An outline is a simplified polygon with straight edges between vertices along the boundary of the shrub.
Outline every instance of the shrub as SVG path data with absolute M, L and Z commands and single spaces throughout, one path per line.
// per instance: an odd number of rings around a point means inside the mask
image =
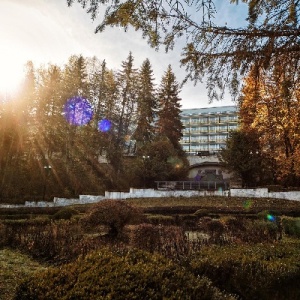
M 224 220 L 226 228 L 226 234 L 234 241 L 239 241 L 249 243 L 256 243 L 261 242 L 274 241 L 278 239 L 281 233 L 281 229 L 279 227 L 277 222 L 267 221 L 263 218 L 258 220 L 253 220 L 240 217 L 237 218 L 231 217 Z
M 136 248 L 146 250 L 152 253 L 154 252 L 158 252 L 162 254 L 166 257 L 170 257 L 175 258 L 182 255 L 186 254 L 187 250 L 187 242 L 186 237 L 182 228 L 175 226 L 155 226 L 151 224 L 141 224 L 136 226 L 132 232 L 131 239 L 131 245 Z
M 142 249 L 148 251 L 152 253 L 158 250 L 160 243 L 159 226 L 157 226 L 150 224 L 142 224 L 135 226 L 136 227 L 132 230 L 131 237 L 131 245 L 136 248 Z
M 224 241 L 224 235 L 226 228 L 224 224 L 219 220 L 213 219 L 209 217 L 204 217 L 199 219 L 198 226 L 199 230 L 200 230 L 206 233 L 210 236 L 209 241 L 215 243 L 219 243 Z
M 73 208 L 67 207 L 61 209 L 52 216 L 53 219 L 56 220 L 62 219 L 67 220 L 69 220 L 74 216 L 79 214 L 79 212 Z
M 85 235 L 79 223 L 74 220 L 59 220 L 54 222 L 50 220 L 43 220 L 33 219 L 20 222 L 5 221 L 5 223 L 0 224 L 0 246 L 8 247 L 21 250 L 36 259 L 51 262 L 59 263 L 76 259 L 80 255 L 85 254 L 90 250 L 99 247 L 100 241 L 91 240 L 91 237 Z
M 124 226 L 131 223 L 139 222 L 142 217 L 141 213 L 138 209 L 133 207 L 129 205 L 123 200 L 103 200 L 92 206 L 89 212 L 87 212 L 86 216 L 81 219 L 84 225 L 91 228 L 95 228 L 99 225 L 106 225 L 110 228 L 109 232 L 109 236 L 115 238 L 120 235 Z
M 243 299 L 259 299 L 263 300 L 274 299 L 300 299 L 300 291 L 299 287 L 300 273 L 299 257 L 300 253 L 300 243 L 297 242 L 289 244 L 279 243 L 275 245 L 269 244 L 246 245 L 216 246 L 203 247 L 199 253 L 193 257 L 190 263 L 191 269 L 194 275 L 206 276 L 212 280 L 219 288 L 224 290 L 229 293 L 233 293 L 238 295 Z
M 282 219 L 282 223 L 285 234 L 290 235 L 290 236 L 300 238 L 300 218 L 292 218 L 286 217 Z
M 50 268 L 46 271 L 37 273 L 36 275 L 26 280 L 18 286 L 15 298 L 19 300 L 30 299 L 50 299 L 54 300 L 59 299 L 112 299 L 116 300 L 121 299 L 200 299 L 205 300 L 216 299 L 235 299 L 233 296 L 225 294 L 213 286 L 211 281 L 205 278 L 197 277 L 181 267 L 158 255 L 152 255 L 146 252 L 138 251 L 132 251 L 120 253 L 113 253 L 107 250 L 102 250 L 90 254 L 84 258 L 80 258 L 76 262 L 56 268 Z

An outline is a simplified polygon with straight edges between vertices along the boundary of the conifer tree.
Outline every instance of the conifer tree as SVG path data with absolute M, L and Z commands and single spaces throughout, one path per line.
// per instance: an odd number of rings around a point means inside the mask
M 176 149 L 182 149 L 179 142 L 182 135 L 182 131 L 183 127 L 180 116 L 181 108 L 180 102 L 179 91 L 180 93 L 179 85 L 177 81 L 170 65 L 162 78 L 158 93 L 159 110 L 158 113 L 157 130 L 159 135 L 162 135 L 167 137 Z
M 117 73 L 118 93 L 118 103 L 116 103 L 116 108 L 118 116 L 116 122 L 116 140 L 119 145 L 122 146 L 124 145 L 124 140 L 126 135 L 131 135 L 132 128 L 130 126 L 134 118 L 136 108 L 137 92 L 137 84 L 136 86 L 137 78 L 137 71 L 134 67 L 134 58 L 131 52 L 130 52 L 126 60 L 122 62 L 121 70 Z
M 88 98 L 89 94 L 88 87 L 88 80 L 86 66 L 86 61 L 83 56 L 76 56 L 74 55 L 69 58 L 69 60 L 64 69 L 62 80 L 62 91 L 61 91 L 64 104 L 73 97 L 77 97 Z M 78 155 L 83 156 L 82 149 L 75 149 L 76 140 L 82 140 L 81 135 L 82 137 L 84 129 L 69 123 L 66 120 L 64 134 L 65 132 L 65 145 L 64 149 L 66 161 L 71 163 L 72 159 L 78 159 Z
M 146 59 L 143 63 L 139 72 L 139 77 L 137 111 L 137 127 L 133 136 L 137 143 L 144 144 L 152 140 L 155 132 L 154 123 L 154 117 L 157 106 L 154 85 L 154 81 L 152 68 L 149 59 Z
M 37 143 L 44 158 L 51 159 L 53 153 L 61 151 L 62 146 L 64 142 L 63 139 L 63 131 L 65 127 L 64 125 L 65 121 L 62 114 L 63 101 L 61 95 L 61 77 L 62 79 L 61 69 L 55 65 L 49 65 L 47 69 L 43 68 L 39 69 L 39 85 L 37 91 L 36 119 L 37 125 L 37 130 L 38 134 L 36 138 L 38 139 Z
M 5 101 L 1 103 L 2 109 L 0 120 L 0 197 L 9 197 L 10 199 L 14 199 L 26 184 L 26 176 L 27 162 L 30 158 L 32 150 L 32 144 L 36 131 L 33 126 L 34 124 L 34 109 L 36 102 L 36 98 L 35 69 L 33 63 L 30 61 L 25 64 L 25 77 L 20 92 L 16 96 L 9 99 L 9 101 Z
M 81 56 L 72 55 L 69 60 L 64 69 L 63 80 L 64 78 L 64 93 L 65 93 L 64 97 L 67 99 L 71 97 L 78 96 L 87 97 L 89 96 L 88 89 L 88 82 L 86 66 L 86 61 L 84 57 L 80 55 Z

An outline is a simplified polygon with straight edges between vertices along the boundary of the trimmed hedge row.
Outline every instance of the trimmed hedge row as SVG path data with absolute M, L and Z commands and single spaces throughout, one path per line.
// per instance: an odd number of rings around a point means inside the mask
M 261 299 L 259 300 L 279 299 L 300 299 L 300 291 L 299 287 L 300 275 L 300 241 L 288 243 L 245 245 L 234 245 L 221 247 L 213 245 L 204 248 L 191 259 L 190 267 L 195 276 L 206 276 L 212 280 L 219 288 L 224 290 L 229 293 L 233 293 L 246 300 Z
M 55 300 L 66 299 L 112 299 L 116 300 L 121 299 L 189 299 L 216 300 L 237 299 L 233 296 L 222 292 L 214 286 L 211 281 L 203 277 L 197 277 L 183 268 L 158 255 L 152 255 L 146 252 L 136 250 L 122 253 L 113 253 L 105 248 L 101 250 L 90 254 L 84 258 L 80 258 L 76 262 L 56 268 L 50 268 L 46 271 L 40 272 L 31 278 L 24 281 L 18 288 L 14 299 L 18 300 L 33 299 L 50 299 Z

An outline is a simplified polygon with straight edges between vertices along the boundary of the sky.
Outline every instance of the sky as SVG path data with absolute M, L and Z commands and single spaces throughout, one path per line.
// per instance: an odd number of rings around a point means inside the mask
M 109 28 L 103 32 L 95 34 L 95 29 L 99 22 L 91 20 L 90 16 L 84 11 L 78 3 L 74 3 L 72 7 L 68 7 L 65 0 L 0 0 L 0 93 L 12 93 L 21 81 L 23 76 L 24 66 L 27 61 L 32 61 L 36 67 L 50 63 L 62 66 L 66 63 L 71 55 L 82 55 L 87 58 L 95 56 L 101 60 L 106 60 L 107 67 L 115 70 L 120 69 L 122 61 L 126 60 L 130 51 L 133 53 L 135 67 L 139 68 L 144 60 L 148 57 L 152 66 L 156 84 L 160 84 L 161 78 L 170 63 L 179 83 L 185 78 L 185 69 L 180 67 L 180 58 L 181 48 L 178 44 L 173 51 L 165 53 L 163 47 L 158 51 L 152 49 L 142 37 L 140 32 L 136 32 L 130 28 L 128 32 L 115 28 Z M 205 83 L 195 85 L 191 82 L 182 87 L 180 95 L 182 108 L 195 108 L 228 105 L 233 105 L 230 96 L 226 95 L 224 100 L 209 104 Z M 217 0 L 219 4 L 216 19 L 219 24 L 227 24 L 229 19 L 234 27 L 245 19 L 245 9 L 241 9 L 241 5 L 228 5 L 229 1 Z

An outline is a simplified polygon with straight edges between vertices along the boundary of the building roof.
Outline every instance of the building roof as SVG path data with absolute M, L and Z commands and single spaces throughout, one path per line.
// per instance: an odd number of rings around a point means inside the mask
M 219 107 L 209 107 L 201 108 L 185 109 L 181 109 L 181 115 L 184 116 L 191 115 L 208 114 L 227 113 L 236 113 L 237 111 L 237 106 L 221 106 Z

